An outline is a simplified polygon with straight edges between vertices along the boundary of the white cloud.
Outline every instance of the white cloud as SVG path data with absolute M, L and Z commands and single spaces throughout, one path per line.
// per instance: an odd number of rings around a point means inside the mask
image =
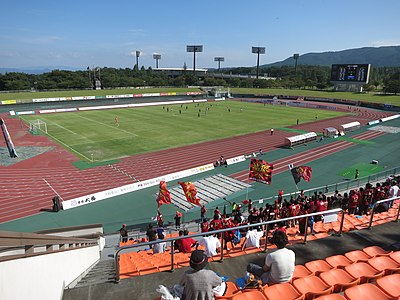
M 395 41 L 397 40 L 384 40 L 380 41 L 374 41 L 372 42 L 372 46 L 376 47 L 385 46 L 396 46 L 400 45 L 400 41 L 399 40 Z

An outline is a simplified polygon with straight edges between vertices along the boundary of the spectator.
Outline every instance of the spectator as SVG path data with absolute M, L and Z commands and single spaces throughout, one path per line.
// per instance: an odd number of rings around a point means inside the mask
M 203 220 L 201 224 L 201 232 L 208 232 L 210 229 L 210 227 L 207 219 L 203 219 Z
M 184 288 L 183 293 L 181 300 L 213 299 L 214 298 L 213 288 L 221 284 L 222 280 L 216 273 L 210 270 L 205 269 L 208 263 L 208 259 L 204 252 L 200 250 L 196 250 L 191 254 L 190 261 L 190 265 L 191 269 L 185 272 L 182 279 L 180 283 Z
M 197 243 L 193 238 L 187 237 L 176 241 L 176 244 L 180 252 L 186 253 L 190 253 L 192 248 L 193 247 L 197 245 Z M 184 229 L 183 233 L 184 237 L 188 235 L 188 231 Z M 180 237 L 181 235 L 181 230 L 179 233 Z
M 206 205 L 202 205 L 201 209 L 200 213 L 201 211 L 201 221 L 203 221 L 205 217 L 207 210 L 205 206 Z
M 176 211 L 176 214 L 174 218 L 175 220 L 175 226 L 177 230 L 180 229 L 181 225 L 181 220 L 182 214 L 178 211 Z
M 271 240 L 271 242 L 277 246 L 277 249 L 269 253 L 266 257 L 264 266 L 262 267 L 255 264 L 249 264 L 246 270 L 262 280 L 263 284 L 271 284 L 289 282 L 292 278 L 294 272 L 295 266 L 295 252 L 284 247 L 288 244 L 288 239 L 286 234 L 281 231 L 275 231 Z
M 148 228 L 146 232 L 146 234 L 148 241 L 155 241 L 157 238 L 157 233 L 155 229 L 154 229 L 152 224 L 150 223 L 148 226 Z M 150 247 L 151 249 L 151 246 Z
M 153 254 L 160 253 L 164 253 L 166 250 L 166 242 L 160 242 L 165 239 L 163 234 L 159 234 L 158 237 L 158 241 L 161 241 L 157 244 L 153 245 Z
M 261 231 L 257 231 L 257 229 L 251 229 L 247 231 L 244 242 L 243 241 L 242 251 L 244 251 L 246 247 L 247 248 L 251 247 L 255 247 L 259 248 L 260 246 L 260 239 L 263 235 L 263 232 Z
M 163 217 L 162 213 L 158 210 L 157 216 L 157 220 L 158 226 L 159 228 L 163 227 L 164 220 Z
M 211 257 L 217 255 L 220 250 L 221 244 L 219 240 L 214 233 L 213 235 L 208 235 L 203 237 L 199 240 L 198 245 L 203 246 L 204 246 L 205 250 L 205 255 L 206 253 L 207 257 Z
M 120 230 L 119 230 L 122 243 L 126 243 L 128 240 L 128 232 L 126 228 L 126 224 L 123 224 Z

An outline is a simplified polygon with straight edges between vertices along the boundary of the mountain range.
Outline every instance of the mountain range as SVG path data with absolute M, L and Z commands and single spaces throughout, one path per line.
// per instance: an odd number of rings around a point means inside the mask
M 298 65 L 309 65 L 330 66 L 333 64 L 370 64 L 374 67 L 400 67 L 400 46 L 385 46 L 381 47 L 367 47 L 337 51 L 333 51 L 318 53 L 307 53 L 299 56 L 298 61 Z M 278 67 L 287 65 L 294 66 L 294 57 L 290 57 L 282 61 L 264 65 L 261 67 Z
M 333 64 L 370 64 L 374 67 L 400 67 L 400 46 L 383 46 L 381 47 L 367 47 L 343 50 L 339 51 L 330 51 L 318 53 L 308 53 L 299 55 L 298 61 L 298 65 L 309 65 L 330 66 Z M 49 67 L 10 68 L 0 68 L 0 73 L 13 72 L 18 72 L 32 74 L 42 74 L 56 69 L 63 70 L 68 70 L 75 71 L 80 69 L 78 68 L 63 66 L 51 66 Z M 260 67 L 278 67 L 287 65 L 294 66 L 294 60 L 292 56 L 282 61 L 263 65 Z M 227 70 L 231 68 L 223 68 Z

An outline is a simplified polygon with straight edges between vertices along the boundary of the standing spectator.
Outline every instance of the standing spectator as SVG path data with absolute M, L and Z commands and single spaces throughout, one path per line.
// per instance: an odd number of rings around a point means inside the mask
M 157 220 L 158 226 L 159 228 L 163 227 L 163 223 L 164 221 L 162 213 L 158 210 L 157 213 Z
M 157 233 L 155 229 L 154 229 L 152 224 L 150 223 L 148 226 L 148 228 L 146 232 L 146 235 L 148 239 L 148 241 L 155 241 L 157 238 Z M 151 249 L 151 246 L 150 247 Z
M 181 225 L 181 220 L 182 214 L 178 211 L 176 211 L 176 214 L 174 218 L 175 220 L 175 225 L 177 230 L 180 229 Z
M 276 250 L 269 253 L 266 257 L 264 266 L 262 267 L 255 264 L 249 264 L 247 267 L 247 271 L 253 274 L 262 280 L 263 284 L 271 284 L 289 282 L 292 278 L 294 272 L 295 266 L 295 252 L 284 247 L 288 244 L 288 239 L 286 234 L 281 231 L 275 231 L 272 238 L 271 237 L 271 242 L 277 246 Z
M 128 232 L 126 228 L 126 224 L 123 224 L 120 230 L 119 230 L 122 243 L 126 243 L 128 240 Z
M 166 250 L 166 242 L 162 242 L 163 239 L 164 241 L 164 236 L 163 234 L 159 234 L 158 237 L 158 241 L 161 241 L 157 244 L 153 245 L 153 254 L 160 253 L 164 253 Z
M 396 181 L 394 180 L 392 180 L 390 189 L 389 190 L 389 198 L 397 197 L 399 193 L 399 188 Z M 390 201 L 389 206 L 389 207 L 393 206 L 394 201 Z
M 218 219 L 221 218 L 221 213 L 218 207 L 216 207 L 214 211 L 214 219 L 217 215 Z
M 349 216 L 351 214 L 355 214 L 357 210 L 358 204 L 358 194 L 355 190 L 351 190 L 350 193 L 349 197 L 348 212 Z
M 183 293 L 181 300 L 211 299 L 215 299 L 214 298 L 213 288 L 221 284 L 223 280 L 213 271 L 204 269 L 207 265 L 208 261 L 207 255 L 203 251 L 199 250 L 195 250 L 191 255 L 190 260 L 190 265 L 191 269 L 185 272 L 182 279 L 180 283 L 184 288 Z
M 207 219 L 205 218 L 204 218 L 201 224 L 201 232 L 208 232 L 210 229 L 210 227 Z
M 250 215 L 252 208 L 252 201 L 250 198 L 248 201 L 248 212 Z
M 206 205 L 202 205 L 200 212 L 201 214 L 201 221 L 203 221 L 205 217 L 207 210 L 205 206 Z

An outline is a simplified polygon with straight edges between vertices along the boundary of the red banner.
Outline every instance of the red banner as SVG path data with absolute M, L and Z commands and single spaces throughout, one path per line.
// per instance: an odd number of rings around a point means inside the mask
M 164 204 L 171 204 L 171 198 L 170 193 L 167 188 L 167 185 L 165 181 L 160 181 L 159 188 L 159 192 L 158 196 L 156 200 L 158 204 L 158 208 L 159 207 Z
M 271 183 L 273 166 L 272 164 L 269 164 L 263 160 L 252 158 L 250 164 L 250 166 L 249 179 L 264 183 L 269 184 Z
M 186 198 L 188 202 L 192 203 L 196 205 L 201 206 L 200 202 L 200 198 L 197 197 L 197 190 L 193 183 L 189 182 L 178 182 L 181 186 L 184 192 Z

